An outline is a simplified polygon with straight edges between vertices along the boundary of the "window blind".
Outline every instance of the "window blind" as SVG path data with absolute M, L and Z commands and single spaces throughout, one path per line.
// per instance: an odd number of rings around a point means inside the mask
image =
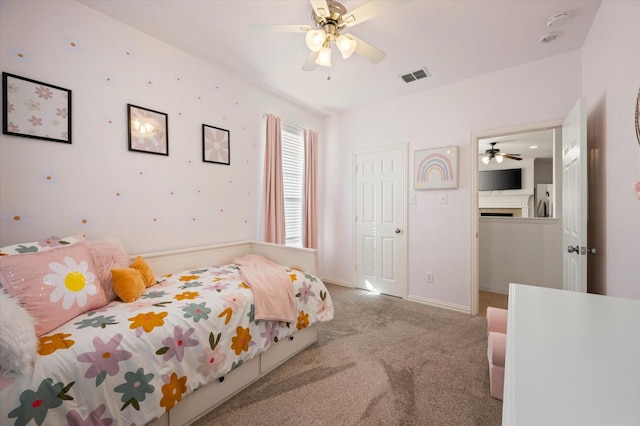
M 287 123 L 282 122 L 281 126 L 282 148 L 282 163 L 284 194 L 285 224 L 286 246 L 302 247 L 303 241 L 303 189 L 304 157 L 304 139 L 303 130 Z

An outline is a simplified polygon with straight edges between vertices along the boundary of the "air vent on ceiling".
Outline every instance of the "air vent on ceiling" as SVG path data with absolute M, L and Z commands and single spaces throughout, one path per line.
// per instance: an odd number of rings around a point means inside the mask
M 422 68 L 416 71 L 402 75 L 401 76 L 402 79 L 407 83 L 428 77 L 430 76 L 430 75 L 426 68 Z

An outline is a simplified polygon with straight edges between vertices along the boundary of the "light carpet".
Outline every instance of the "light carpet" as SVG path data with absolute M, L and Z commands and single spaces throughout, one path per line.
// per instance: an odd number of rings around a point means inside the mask
M 330 322 L 319 325 L 317 342 L 195 423 L 199 426 L 221 425 L 501 425 L 502 402 L 490 396 L 487 357 L 486 319 L 365 291 L 327 284 L 335 306 L 335 318 Z

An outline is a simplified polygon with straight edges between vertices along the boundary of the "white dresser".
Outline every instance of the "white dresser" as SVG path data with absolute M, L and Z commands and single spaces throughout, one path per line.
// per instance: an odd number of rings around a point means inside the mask
M 523 426 L 528 425 L 544 426 L 597 425 L 640 425 L 640 301 L 516 284 L 510 284 L 503 410 L 503 425 Z

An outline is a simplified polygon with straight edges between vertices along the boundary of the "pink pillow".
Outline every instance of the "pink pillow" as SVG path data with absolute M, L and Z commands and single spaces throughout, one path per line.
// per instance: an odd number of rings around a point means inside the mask
M 72 245 L 55 248 L 42 252 L 0 257 L 0 284 L 14 297 L 19 299 L 36 322 L 36 335 L 41 336 L 51 331 L 80 314 L 105 305 L 107 301 L 103 290 L 98 281 L 89 250 L 85 240 Z
M 113 288 L 113 284 L 111 270 L 116 269 L 129 267 L 130 261 L 127 253 L 121 243 L 116 239 L 109 237 L 96 241 L 89 241 L 88 245 L 93 263 L 96 270 L 98 280 L 103 289 L 108 301 L 114 300 L 117 296 Z

